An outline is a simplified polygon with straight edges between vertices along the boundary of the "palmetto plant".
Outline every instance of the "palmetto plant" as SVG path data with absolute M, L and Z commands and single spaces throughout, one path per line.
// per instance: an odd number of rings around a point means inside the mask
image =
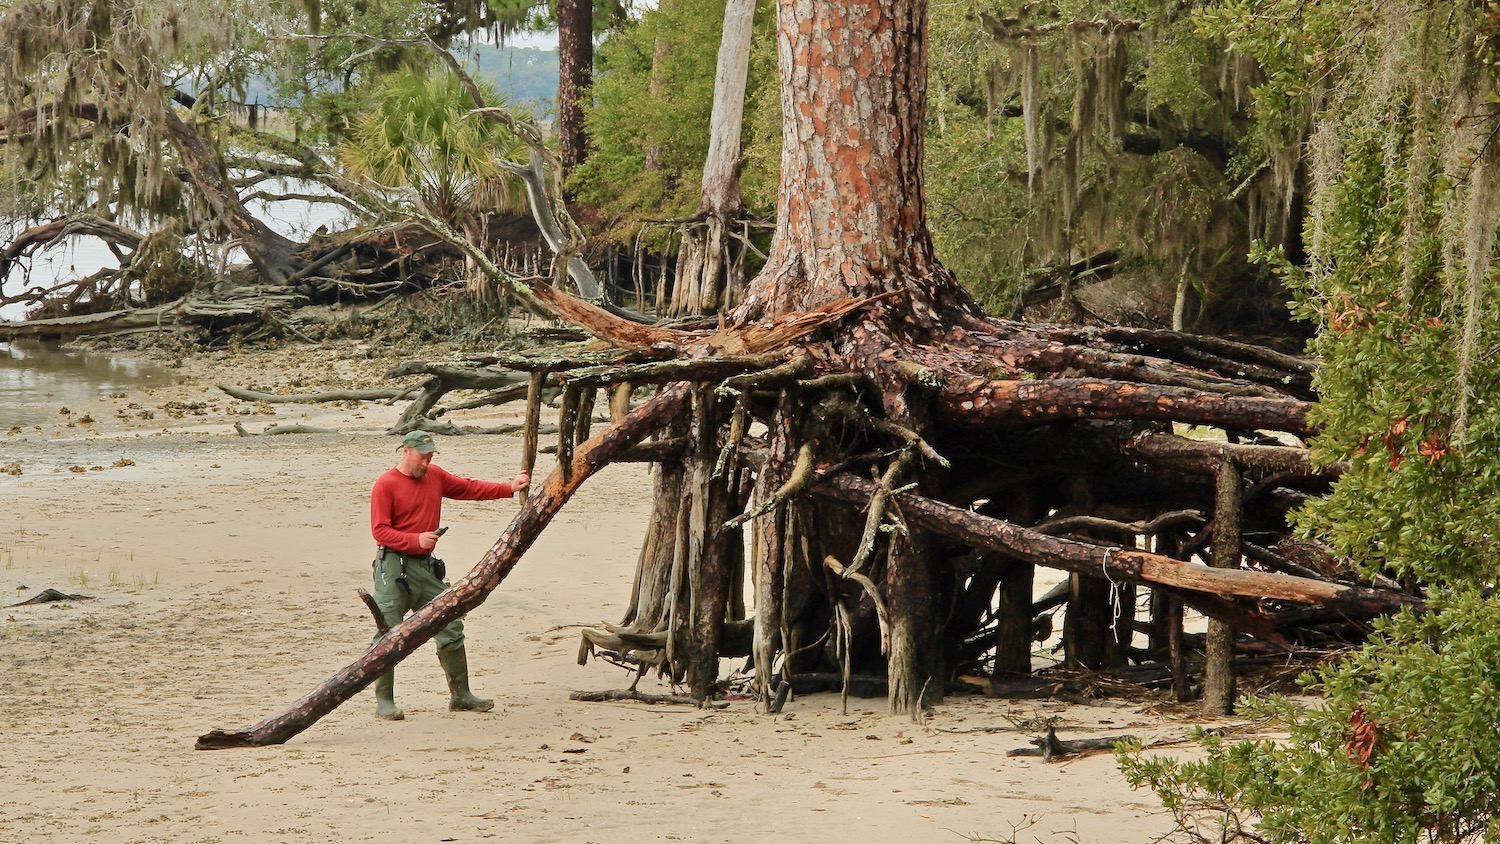
M 473 113 L 473 103 L 458 77 L 445 71 L 402 70 L 385 78 L 375 90 L 371 111 L 357 123 L 341 149 L 341 158 L 352 174 L 368 178 L 387 187 L 412 189 L 428 212 L 472 236 L 479 230 L 483 216 L 490 213 L 524 213 L 527 208 L 523 185 L 500 166 L 499 160 L 525 160 L 526 148 L 510 131 Z M 500 98 L 492 89 L 482 88 L 487 103 L 500 104 Z

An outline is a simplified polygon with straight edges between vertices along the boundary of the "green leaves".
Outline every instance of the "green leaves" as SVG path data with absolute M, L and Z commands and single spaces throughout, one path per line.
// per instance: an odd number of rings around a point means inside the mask
M 1347 661 L 1303 678 L 1310 690 L 1324 693 L 1323 705 L 1303 714 L 1285 697 L 1244 703 L 1243 713 L 1268 718 L 1289 730 L 1287 740 L 1227 742 L 1201 732 L 1194 736 L 1204 754 L 1193 762 L 1149 756 L 1135 747 L 1118 753 L 1124 775 L 1133 786 L 1155 789 L 1183 827 L 1232 829 L 1254 824 L 1267 842 L 1354 842 L 1479 841 L 1500 805 L 1500 734 L 1493 729 L 1493 714 L 1500 706 L 1500 602 L 1469 593 L 1450 598 L 1439 610 L 1420 617 L 1407 613 L 1382 621 L 1371 644 Z
M 1451 4 L 1238 0 L 1202 10 L 1200 24 L 1256 58 L 1267 80 L 1254 91 L 1263 135 L 1311 123 L 1306 163 L 1311 174 L 1305 264 L 1294 267 L 1280 252 L 1260 251 L 1294 295 L 1293 312 L 1319 328 L 1311 349 L 1318 355 L 1315 460 L 1350 465 L 1329 496 L 1293 514 L 1299 528 L 1328 542 L 1366 576 L 1385 575 L 1428 585 L 1431 611 L 1421 617 L 1405 614 L 1378 623 L 1376 637 L 1346 661 L 1303 678 L 1305 686 L 1324 699 L 1303 714 L 1283 701 L 1246 701 L 1242 710 L 1276 714 L 1289 738 L 1273 744 L 1203 742 L 1205 757 L 1193 762 L 1121 757 L 1132 783 L 1157 790 L 1182 824 L 1254 825 L 1265 842 L 1480 842 L 1500 806 L 1500 737 L 1493 725 L 1500 698 L 1500 603 L 1480 596 L 1500 579 L 1500 371 L 1489 357 L 1500 347 L 1500 294 L 1495 285 L 1496 200 L 1486 192 L 1495 166 L 1488 133 L 1469 118 L 1497 81 L 1487 46 L 1496 21 L 1477 7 Z
M 371 94 L 371 111 L 356 124 L 340 151 L 340 158 L 353 175 L 365 176 L 389 187 L 409 187 L 416 191 L 433 213 L 458 226 L 466 214 L 479 210 L 524 211 L 526 206 L 523 188 L 503 172 L 497 161 L 524 156 L 523 145 L 505 128 L 472 112 L 475 105 L 459 79 L 449 72 L 402 71 L 385 78 Z M 484 90 L 486 104 L 499 104 L 493 91 Z
M 591 146 L 588 158 L 570 179 L 579 201 L 599 207 L 606 219 L 625 221 L 613 236 L 629 238 L 632 218 L 683 218 L 696 211 L 708 145 L 715 73 L 724 15 L 723 0 L 679 0 L 661 3 L 608 37 L 597 50 L 592 102 L 585 118 Z M 753 109 L 769 84 L 772 103 L 777 103 L 774 58 L 771 63 L 752 60 L 747 89 L 746 125 L 757 119 Z M 768 180 L 774 191 L 776 174 L 750 162 L 741 177 L 749 183 Z M 757 17 L 757 38 L 768 39 L 772 15 L 764 3 Z M 756 153 L 747 143 L 744 156 L 753 161 Z

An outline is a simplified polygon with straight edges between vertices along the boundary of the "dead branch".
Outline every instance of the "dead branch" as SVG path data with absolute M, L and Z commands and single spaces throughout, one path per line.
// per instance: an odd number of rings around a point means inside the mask
M 219 389 L 231 397 L 245 401 L 275 403 L 319 403 L 345 401 L 372 401 L 389 399 L 398 397 L 406 391 L 401 388 L 380 388 L 334 391 L 304 394 L 276 394 L 257 391 L 244 388 L 224 385 L 217 385 Z
M 338 433 L 337 429 L 331 429 L 299 424 L 288 424 L 272 425 L 258 433 L 249 431 L 243 427 L 241 423 L 236 421 L 233 426 L 240 437 L 269 436 L 288 434 L 329 434 Z
M 571 385 L 599 387 L 624 382 L 636 384 L 657 384 L 681 381 L 721 381 L 732 376 L 761 372 L 782 363 L 782 355 L 761 355 L 744 357 L 726 356 L 698 359 L 679 359 L 622 366 L 591 367 L 573 370 L 564 374 L 565 382 Z
M 1101 752 L 1112 751 L 1117 743 L 1128 741 L 1136 741 L 1135 737 L 1126 735 L 1074 740 L 1061 740 L 1057 738 L 1055 728 L 1049 725 L 1044 736 L 1032 740 L 1034 747 L 1013 749 L 1007 752 L 1007 757 L 1026 756 L 1039 756 L 1048 763 L 1066 756 L 1078 756 Z
M 374 620 L 378 633 L 383 635 L 391 626 L 386 622 L 384 615 L 372 595 L 364 587 L 360 587 L 355 591 L 370 612 Z
M 1042 533 L 1055 535 L 1086 530 L 1104 531 L 1128 537 L 1137 536 L 1151 536 L 1170 526 L 1187 523 L 1202 524 L 1206 516 L 1198 510 L 1181 510 L 1162 514 L 1151 520 L 1128 523 L 1092 516 L 1072 516 L 1055 518 L 1035 525 L 1032 529 Z
M 730 520 L 725 524 L 725 528 L 734 528 L 774 510 L 805 490 L 816 480 L 815 465 L 815 453 L 811 444 L 803 444 L 798 450 L 790 476 L 783 485 L 758 506 Z
M 726 708 L 729 704 L 702 701 L 688 695 L 666 695 L 646 693 L 631 689 L 589 692 L 576 690 L 569 695 L 570 700 L 590 702 L 629 701 L 641 702 L 650 705 L 664 704 L 687 705 L 697 708 Z
M 870 578 L 850 568 L 845 568 L 835 557 L 829 556 L 824 558 L 824 565 L 836 575 L 842 578 L 852 580 L 861 586 L 874 603 L 881 635 L 881 653 L 888 653 L 890 641 L 890 623 L 889 614 L 876 586 Z
M 1201 596 L 1268 598 L 1377 614 L 1422 606 L 1421 600 L 1398 592 L 1355 587 L 1287 575 L 1232 569 L 1213 569 L 1138 550 L 1101 546 L 1055 537 L 907 492 L 896 496 L 908 518 L 925 529 L 957 538 L 972 546 L 991 549 L 1036 564 L 1089 575 L 1098 574 L 1142 584 L 1170 587 L 1191 593 L 1185 600 L 1211 617 L 1223 610 L 1202 602 Z M 875 491 L 875 483 L 846 474 L 822 476 L 812 490 L 816 494 L 863 506 Z M 1244 619 L 1237 615 L 1230 620 L 1243 628 Z

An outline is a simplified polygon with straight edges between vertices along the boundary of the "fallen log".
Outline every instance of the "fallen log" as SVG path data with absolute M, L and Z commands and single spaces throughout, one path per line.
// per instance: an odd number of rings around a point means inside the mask
M 1286 574 L 1209 568 L 1138 550 L 1097 545 L 1051 536 L 907 492 L 895 495 L 904 515 L 921 528 L 1037 564 L 1087 575 L 1099 575 L 1149 586 L 1171 587 L 1190 594 L 1185 600 L 1212 618 L 1224 610 L 1204 603 L 1198 597 L 1273 599 L 1328 607 L 1365 615 L 1378 615 L 1423 606 L 1423 601 L 1403 593 L 1308 579 Z M 877 484 L 848 474 L 822 474 L 812 490 L 815 494 L 863 506 L 877 490 Z M 1223 619 L 1243 628 L 1241 614 L 1225 613 Z M 1258 624 L 1263 633 L 1269 624 Z
M 355 695 L 437 633 L 443 626 L 480 605 L 503 581 L 554 516 L 585 481 L 619 454 L 676 417 L 687 406 L 687 390 L 675 388 L 665 391 L 639 407 L 618 424 L 595 436 L 576 450 L 567 482 L 561 470 L 555 470 L 537 489 L 474 568 L 427 605 L 384 633 L 363 655 L 292 704 L 287 710 L 242 730 L 215 729 L 199 737 L 194 747 L 200 750 L 251 747 L 285 743 Z
M 0 341 L 23 339 L 69 340 L 104 333 L 118 333 L 124 331 L 177 330 L 184 321 L 183 302 L 179 301 L 149 308 L 115 310 L 101 313 L 18 322 L 0 322 Z
M 237 289 L 217 298 L 186 298 L 152 307 L 119 309 L 99 313 L 17 322 L 0 321 L 0 341 L 23 339 L 69 340 L 104 334 L 155 330 L 174 331 L 193 325 L 264 319 L 268 312 L 291 309 L 309 302 L 305 295 L 281 287 L 250 287 Z

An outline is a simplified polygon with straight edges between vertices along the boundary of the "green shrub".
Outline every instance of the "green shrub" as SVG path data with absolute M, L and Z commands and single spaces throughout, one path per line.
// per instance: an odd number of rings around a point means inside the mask
M 1242 712 L 1270 718 L 1290 731 L 1286 739 L 1230 742 L 1201 730 L 1195 734 L 1205 756 L 1193 761 L 1146 754 L 1137 744 L 1117 754 L 1130 784 L 1155 790 L 1177 822 L 1176 837 L 1194 841 L 1261 841 L 1270 844 L 1356 842 L 1479 842 L 1500 807 L 1500 732 L 1493 721 L 1500 708 L 1500 600 L 1467 593 L 1422 616 L 1406 613 L 1381 621 L 1368 645 L 1349 660 L 1304 676 L 1306 689 L 1326 696 L 1321 706 L 1305 712 L 1285 697 L 1243 701 Z

